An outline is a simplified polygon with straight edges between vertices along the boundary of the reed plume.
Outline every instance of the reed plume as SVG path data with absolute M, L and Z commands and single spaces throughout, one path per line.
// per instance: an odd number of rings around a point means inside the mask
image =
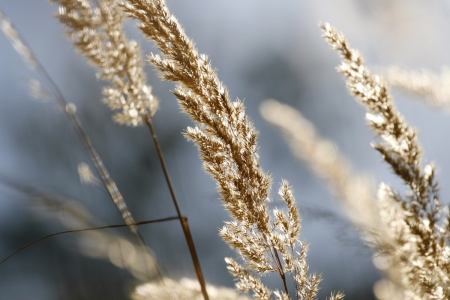
M 292 276 L 296 292 L 297 299 L 315 299 L 321 276 L 308 275 L 308 267 L 306 259 L 307 246 L 299 241 L 300 220 L 291 189 L 287 182 L 283 181 L 279 193 L 288 208 L 288 213 L 275 209 L 272 217 L 266 204 L 270 197 L 271 177 L 261 169 L 257 152 L 257 134 L 252 124 L 247 118 L 242 100 L 230 101 L 227 89 L 219 80 L 206 55 L 200 55 L 192 42 L 186 35 L 176 19 L 169 11 L 164 1 L 132 0 L 121 4 L 131 17 L 140 21 L 139 27 L 146 37 L 154 41 L 162 55 L 151 54 L 149 60 L 155 67 L 163 79 L 179 83 L 173 92 L 183 111 L 196 122 L 196 127 L 188 127 L 184 135 L 197 145 L 205 170 L 211 174 L 216 181 L 223 204 L 234 220 L 230 222 L 226 222 L 220 233 L 224 240 L 239 253 L 245 265 L 240 264 L 231 258 L 227 258 L 228 268 L 238 281 L 236 285 L 239 291 L 253 291 L 253 295 L 258 299 L 269 299 L 272 292 L 259 280 L 261 275 L 270 272 L 277 273 L 283 279 L 284 291 L 274 291 L 276 299 L 289 299 L 285 273 Z M 339 292 L 334 298 L 339 299 L 344 296 Z
M 360 103 L 365 105 L 368 111 L 366 118 L 370 127 L 383 141 L 374 143 L 373 147 L 380 152 L 383 158 L 391 167 L 394 173 L 401 178 L 408 189 L 408 194 L 403 196 L 388 185 L 382 183 L 379 188 L 378 197 L 381 217 L 389 229 L 390 236 L 396 243 L 394 248 L 386 254 L 390 264 L 397 266 L 401 273 L 406 290 L 404 295 L 406 299 L 448 299 L 450 295 L 450 259 L 448 214 L 445 214 L 440 205 L 437 181 L 435 177 L 435 166 L 430 164 L 422 168 L 421 164 L 422 156 L 416 133 L 395 108 L 387 86 L 379 76 L 371 74 L 365 65 L 359 52 L 351 48 L 342 34 L 328 24 L 322 24 L 323 36 L 333 49 L 341 53 L 342 63 L 337 69 L 346 79 L 348 88 Z
M 11 22 L 5 16 L 1 10 L 0 12 L 0 27 L 4 34 L 10 41 L 14 49 L 18 53 L 31 69 L 35 69 L 38 64 L 32 52 L 24 43 L 16 29 L 12 26 Z
M 450 102 L 450 90 L 449 86 L 450 80 L 450 69 L 447 67 L 443 67 L 440 74 L 438 75 L 428 70 L 413 71 L 394 66 L 395 67 L 390 67 L 385 71 L 386 80 L 391 86 L 399 88 L 407 92 L 421 96 L 422 96 L 427 103 L 438 108 L 442 107 L 444 108 L 448 106 Z
M 358 174 L 353 171 L 349 161 L 332 142 L 321 137 L 312 123 L 305 118 L 300 112 L 289 106 L 273 100 L 267 100 L 259 107 L 263 118 L 275 126 L 282 132 L 294 155 L 306 163 L 313 172 L 327 183 L 329 187 L 338 197 L 341 202 L 348 217 L 352 222 L 366 244 L 376 249 L 377 254 L 373 258 L 376 266 L 384 273 L 385 278 L 375 283 L 374 288 L 375 294 L 379 300 L 402 299 L 404 291 L 400 273 L 397 267 L 386 263 L 384 257 L 378 253 L 385 253 L 395 247 L 395 241 L 390 238 L 389 230 L 381 219 L 375 190 L 371 179 L 366 175 Z
M 112 110 L 119 110 L 112 118 L 120 124 L 135 126 L 143 124 L 143 116 L 155 114 L 159 101 L 151 94 L 151 86 L 147 85 L 139 47 L 135 41 L 127 39 L 122 27 L 124 15 L 116 0 L 94 0 L 92 4 L 87 0 L 49 0 L 59 4 L 58 20 L 65 26 L 67 35 L 72 41 L 76 49 L 91 62 L 99 71 L 96 76 L 111 83 L 110 86 L 104 88 L 103 92 L 105 96 L 104 101 Z
M 293 108 L 273 100 L 266 100 L 260 107 L 260 112 L 264 119 L 279 129 L 283 134 L 290 147 L 293 154 L 306 163 L 315 174 L 326 181 L 331 188 L 339 197 L 343 202 L 346 212 L 351 219 L 364 231 L 368 234 L 373 233 L 379 228 L 381 224 L 375 199 L 376 192 L 369 177 L 354 173 L 347 158 L 343 156 L 332 142 L 321 137 L 317 132 L 313 124 L 309 121 L 298 111 Z

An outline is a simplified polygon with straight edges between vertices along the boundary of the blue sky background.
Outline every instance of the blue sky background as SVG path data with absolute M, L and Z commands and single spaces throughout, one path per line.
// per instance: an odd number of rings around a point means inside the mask
M 394 64 L 413 69 L 425 68 L 437 72 L 450 61 L 450 6 L 448 1 L 388 0 L 209 1 L 203 0 L 168 0 L 167 4 L 201 52 L 208 55 L 233 98 L 245 99 L 246 110 L 259 132 L 261 165 L 274 176 L 273 203 L 277 205 L 276 191 L 282 178 L 287 179 L 293 186 L 303 220 L 302 239 L 310 245 L 309 261 L 312 272 L 322 273 L 321 299 L 332 290 L 342 289 L 349 295 L 347 299 L 369 299 L 373 284 L 380 276 L 373 265 L 371 254 L 347 223 L 320 218 L 312 212 L 324 210 L 343 216 L 337 201 L 303 163 L 296 160 L 277 131 L 263 121 L 257 108 L 264 99 L 273 98 L 296 107 L 315 124 L 322 135 L 332 140 L 349 159 L 357 171 L 372 175 L 376 183 L 383 181 L 402 188 L 378 155 L 369 145 L 374 136 L 365 125 L 364 108 L 355 102 L 346 89 L 344 79 L 334 71 L 339 62 L 338 56 L 322 39 L 318 21 L 329 22 L 345 33 L 351 45 L 362 52 L 369 66 L 380 68 Z M 79 116 L 138 221 L 175 215 L 148 132 L 145 128 L 128 128 L 112 123 L 110 110 L 100 101 L 103 83 L 96 80 L 95 72 L 63 36 L 61 26 L 53 17 L 58 8 L 42 0 L 1 0 L 0 7 L 27 40 L 30 46 L 64 93 L 68 101 L 75 103 Z M 79 184 L 77 163 L 89 161 L 67 119 L 54 105 L 33 100 L 27 95 L 26 80 L 39 77 L 29 70 L 4 36 L 0 34 L 0 172 L 10 177 L 48 192 L 60 192 L 80 200 L 107 223 L 121 223 L 120 217 L 106 194 L 99 189 Z M 161 83 L 151 67 L 147 66 L 148 81 L 162 104 L 154 119 L 184 216 L 188 215 L 206 279 L 211 283 L 232 286 L 233 280 L 226 270 L 223 257 L 235 255 L 216 234 L 228 216 L 219 203 L 214 181 L 203 172 L 196 148 L 180 134 L 191 122 L 179 111 L 169 83 Z M 132 277 L 108 263 L 85 258 L 76 249 L 76 239 L 73 235 L 54 238 L 32 246 L 0 266 L 0 299 L 123 299 L 131 287 Z M 450 169 L 448 130 L 450 119 L 446 111 L 439 111 L 422 103 L 419 98 L 393 90 L 397 106 L 409 122 L 418 129 L 426 160 L 437 162 L 443 203 L 447 203 Z M 0 185 L 0 256 L 3 257 L 32 240 L 63 229 L 59 223 L 38 216 L 35 205 L 9 187 Z M 145 239 L 154 251 L 166 275 L 175 278 L 195 275 L 178 223 L 140 227 Z M 131 21 L 127 26 L 129 37 L 140 41 L 144 54 L 156 51 L 150 42 L 144 40 Z M 280 286 L 279 278 L 268 276 L 270 287 Z

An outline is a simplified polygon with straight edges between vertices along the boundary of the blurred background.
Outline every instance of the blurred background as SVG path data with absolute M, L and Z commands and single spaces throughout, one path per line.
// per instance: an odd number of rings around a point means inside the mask
M 206 53 L 233 98 L 244 99 L 248 114 L 259 131 L 261 166 L 273 175 L 273 205 L 280 205 L 276 193 L 282 178 L 287 179 L 293 187 L 303 221 L 302 238 L 309 246 L 310 271 L 322 274 L 320 298 L 324 298 L 332 290 L 343 289 L 348 299 L 373 299 L 373 284 L 382 276 L 373 265 L 371 251 L 362 243 L 354 229 L 345 222 L 338 201 L 302 162 L 296 160 L 279 133 L 259 116 L 259 105 L 264 99 L 273 98 L 297 108 L 317 126 L 319 132 L 348 156 L 356 171 L 373 176 L 375 183 L 383 181 L 402 188 L 381 158 L 369 145 L 374 136 L 365 125 L 365 109 L 355 102 L 346 89 L 344 80 L 334 69 L 339 63 L 338 55 L 322 40 L 318 21 L 329 22 L 344 32 L 352 46 L 362 52 L 369 66 L 379 68 L 396 65 L 415 70 L 423 68 L 439 73 L 442 67 L 450 63 L 450 1 L 385 0 L 215 1 L 199 0 L 193 1 L 167 0 L 167 4 L 202 53 Z M 67 100 L 75 104 L 79 118 L 128 204 L 136 220 L 142 221 L 176 215 L 148 130 L 144 127 L 130 128 L 113 123 L 110 109 L 100 101 L 103 82 L 96 81 L 95 70 L 72 49 L 54 15 L 58 8 L 43 0 L 0 0 L 0 7 L 20 32 L 63 92 Z M 121 218 L 108 196 L 101 188 L 81 184 L 77 170 L 78 164 L 90 161 L 69 122 L 53 103 L 34 100 L 28 95 L 28 81 L 33 78 L 40 79 L 36 72 L 30 71 L 4 35 L 0 35 L 0 173 L 7 178 L 49 194 L 56 193 L 79 201 L 106 224 L 122 223 Z M 228 216 L 220 204 L 213 180 L 203 170 L 194 145 L 186 141 L 180 133 L 192 123 L 179 110 L 171 91 L 175 85 L 161 82 L 151 67 L 147 66 L 148 83 L 153 86 L 153 92 L 160 100 L 160 109 L 153 118 L 183 214 L 188 217 L 206 280 L 213 284 L 233 287 L 233 279 L 227 272 L 224 257 L 235 255 L 216 233 Z M 46 240 L 27 248 L 0 266 L 0 299 L 127 299 L 136 282 L 130 274 L 107 261 L 90 258 L 81 253 L 77 233 Z M 8 184 L 0 183 L 0 258 L 5 257 L 28 242 L 54 232 L 67 229 L 53 216 L 62 210 L 57 204 L 44 204 Z M 445 110 L 437 110 L 423 103 L 419 97 L 407 95 L 393 89 L 396 104 L 407 120 L 418 130 L 427 162 L 436 161 L 443 203 L 449 203 L 450 165 L 448 131 L 450 118 Z M 174 279 L 195 276 L 187 247 L 178 222 L 140 226 L 143 237 L 153 251 L 165 275 Z M 150 42 L 144 40 L 132 22 L 127 23 L 128 36 L 139 41 L 145 54 L 156 51 Z M 268 276 L 268 286 L 280 289 L 279 279 Z M 121 230 L 124 236 L 129 235 L 126 228 Z

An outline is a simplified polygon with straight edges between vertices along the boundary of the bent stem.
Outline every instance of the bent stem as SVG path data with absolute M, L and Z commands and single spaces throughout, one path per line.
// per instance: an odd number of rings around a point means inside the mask
M 0 265 L 2 264 L 18 253 L 34 244 L 46 239 L 59 235 L 71 233 L 76 233 L 90 231 L 106 229 L 115 228 L 119 228 L 124 227 L 129 225 L 126 224 L 114 224 L 110 225 L 95 227 L 85 228 L 81 229 L 69 230 L 59 232 L 44 236 L 27 244 L 23 246 L 6 257 L 0 261 Z M 175 217 L 170 217 L 152 220 L 136 222 L 133 223 L 134 226 L 140 225 L 156 223 L 165 222 L 175 220 L 180 218 L 177 216 Z M 181 218 L 184 219 L 186 218 Z
M 188 245 L 189 250 L 194 266 L 197 277 L 200 284 L 202 293 L 205 300 L 210 300 L 206 290 L 206 286 L 202 271 L 193 239 L 190 230 L 187 218 L 182 218 L 181 211 L 179 207 L 178 203 L 168 171 L 162 151 L 154 129 L 153 124 L 151 118 L 148 114 L 144 114 L 143 118 L 148 127 L 153 140 L 166 181 L 168 187 L 178 216 L 181 224 L 186 241 Z

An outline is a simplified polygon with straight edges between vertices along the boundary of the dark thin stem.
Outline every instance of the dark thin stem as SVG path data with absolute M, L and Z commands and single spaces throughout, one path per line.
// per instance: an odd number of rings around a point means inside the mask
M 270 251 L 269 252 L 272 260 L 271 262 L 268 258 L 268 260 L 270 264 L 273 263 L 278 263 L 275 260 L 274 251 L 271 251 L 275 249 L 272 245 L 271 247 L 271 242 L 270 244 L 266 236 L 267 235 L 263 235 L 263 238 L 266 244 L 270 246 L 269 247 Z
M 155 132 L 151 118 L 148 114 L 144 114 L 144 120 L 148 127 L 152 137 L 160 162 L 170 193 L 178 216 L 181 216 L 181 212 L 178 203 L 173 186 L 170 179 L 165 161 L 160 145 Z
M 7 261 L 9 259 L 16 254 L 34 244 L 41 241 L 54 236 L 70 233 L 73 233 L 89 231 L 105 229 L 110 228 L 115 228 L 126 227 L 129 225 L 123 224 L 116 224 L 112 225 L 109 225 L 97 227 L 86 228 L 84 229 L 70 230 L 54 233 L 40 238 L 29 243 L 23 246 L 2 260 L 0 261 L 0 265 Z M 169 217 L 160 219 L 144 221 L 136 222 L 132 223 L 135 226 L 147 224 L 165 222 L 180 219 L 177 215 L 176 217 Z M 187 223 L 187 219 L 182 217 L 181 220 L 186 219 Z
M 294 278 L 298 276 L 297 275 L 298 273 L 296 268 L 294 268 L 294 273 L 293 275 L 291 271 L 290 274 L 291 278 L 294 285 L 295 293 L 296 297 L 297 297 L 299 290 L 299 286 L 297 282 Z M 295 257 L 294 244 L 290 243 L 290 248 L 292 257 Z
M 273 247 L 273 250 L 279 266 L 279 275 L 281 276 L 283 283 L 286 294 L 289 295 L 288 289 L 287 286 L 286 277 L 283 271 L 283 267 L 280 260 L 277 250 Z
M 148 114 L 144 114 L 143 118 L 148 127 L 150 132 L 157 151 L 160 162 L 175 208 L 179 217 L 180 223 L 183 229 L 184 235 L 189 248 L 190 253 L 194 266 L 198 280 L 200 284 L 202 293 L 205 300 L 210 300 L 206 290 L 206 286 L 202 271 L 193 239 L 190 231 L 187 219 L 181 218 L 181 213 L 175 193 L 168 172 L 160 145 L 155 132 L 151 118 Z
M 278 253 L 275 247 L 270 243 L 268 238 L 264 235 L 263 237 L 265 241 L 269 246 L 270 252 L 271 257 L 272 255 L 272 259 L 277 260 L 273 262 L 278 265 L 278 274 L 281 276 L 286 294 L 289 295 L 286 279 L 285 275 L 283 271 L 283 267 L 280 260 Z

